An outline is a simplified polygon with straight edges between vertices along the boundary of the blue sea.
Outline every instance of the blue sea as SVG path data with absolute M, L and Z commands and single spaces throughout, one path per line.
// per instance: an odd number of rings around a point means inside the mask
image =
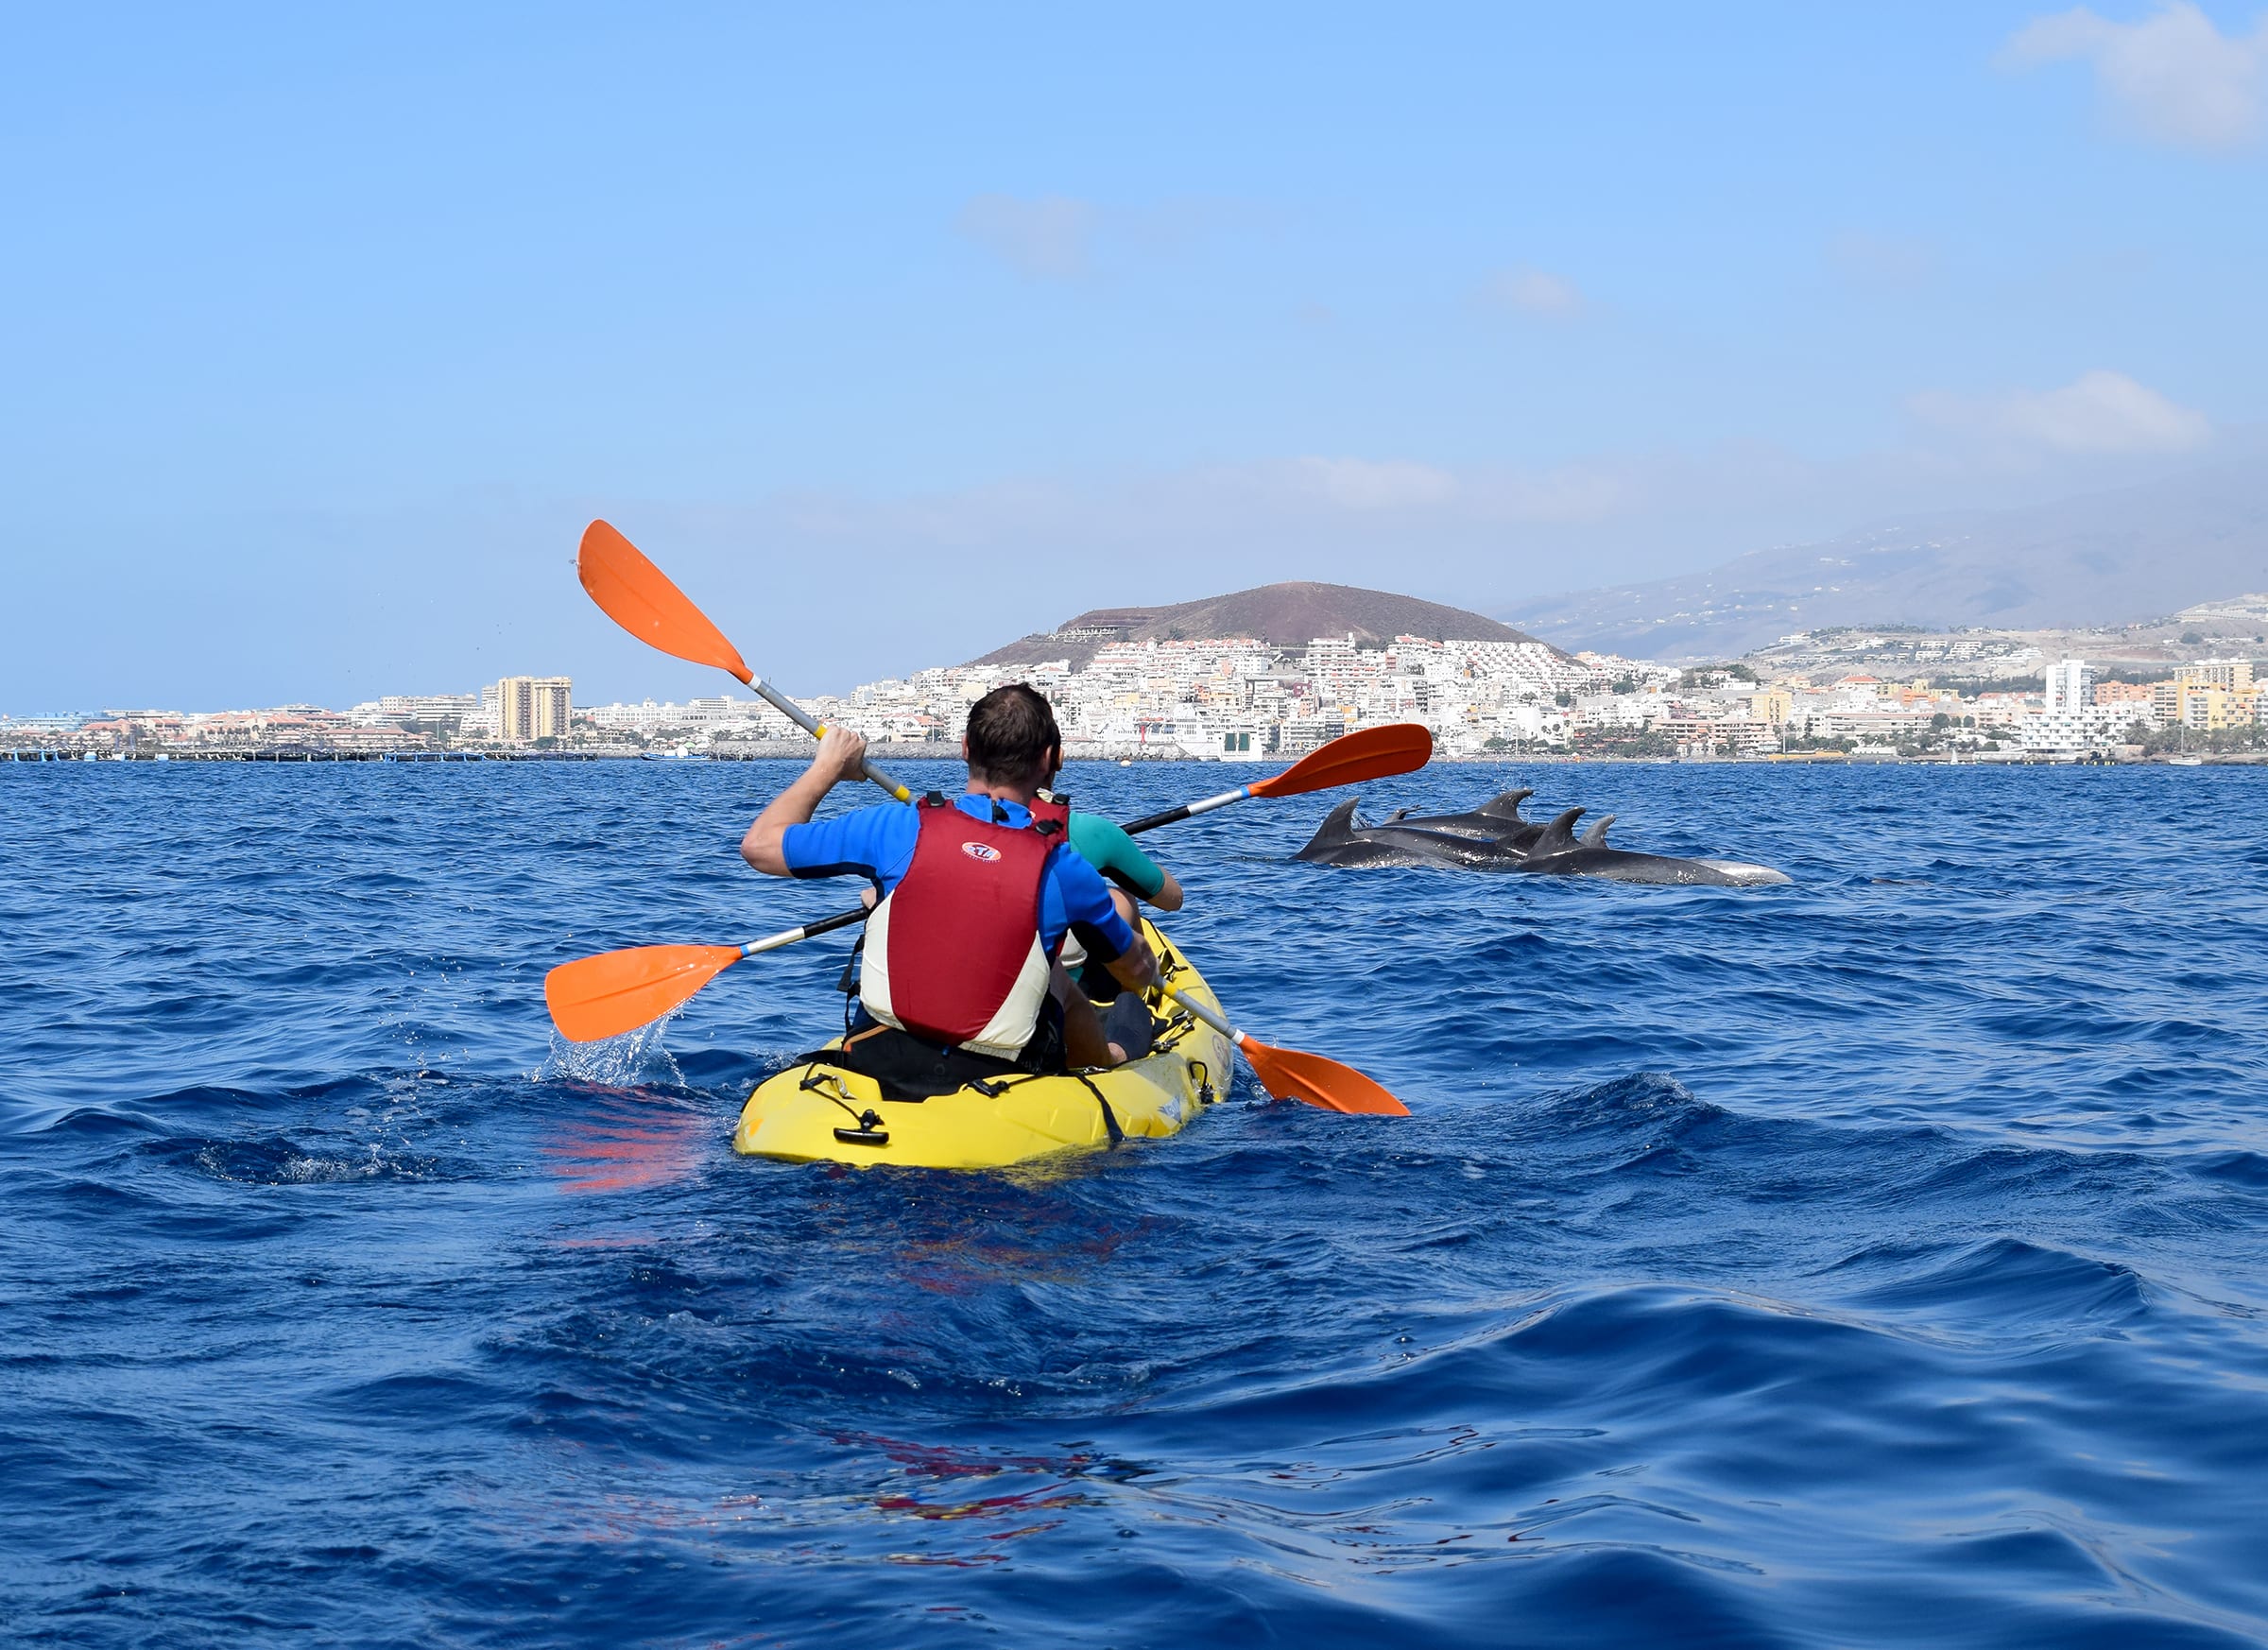
M 1266 1101 L 1249 1081 L 1179 1137 L 1019 1174 L 861 1170 L 736 1160 L 728 1137 L 749 1086 L 839 1023 L 843 935 L 742 964 L 654 1036 L 576 1050 L 550 1037 L 540 985 L 553 963 L 632 942 L 740 940 L 841 908 L 850 886 L 767 883 L 734 850 L 782 765 L 0 766 L 0 1629 L 11 1643 L 89 1645 L 2234 1645 L 2268 1641 L 2268 774 L 2240 769 L 1782 769 L 1701 765 L 1447 766 L 1368 788 L 1367 809 L 1469 807 L 1506 784 L 1618 816 L 1618 844 L 1778 865 L 1793 886 L 1723 891 L 1292 863 L 1332 796 L 1247 804 L 1149 837 L 1192 894 L 1171 929 L 1254 1035 L 1359 1065 L 1409 1102 L 1409 1120 L 1349 1118 Z M 1081 803 L 1125 818 L 1236 782 L 1243 771 L 1154 764 L 1074 772 Z

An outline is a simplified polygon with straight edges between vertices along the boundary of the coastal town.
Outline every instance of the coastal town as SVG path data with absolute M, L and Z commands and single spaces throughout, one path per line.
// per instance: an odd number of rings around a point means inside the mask
M 1442 758 L 2015 762 L 2189 761 L 2246 752 L 2263 745 L 2263 692 L 2249 657 L 2206 657 L 2156 669 L 2105 668 L 1986 638 L 1952 639 L 1903 676 L 1837 666 L 1838 656 L 1879 659 L 1901 645 L 1871 634 L 1796 635 L 1736 662 L 1684 667 L 1522 642 L 1328 636 L 1289 646 L 1247 637 L 1118 640 L 1088 630 L 1025 639 L 1067 644 L 1062 655 L 939 667 L 798 702 L 820 722 L 847 724 L 888 748 L 949 752 L 968 705 L 1003 681 L 1030 680 L 1057 704 L 1073 759 L 1280 761 L 1362 726 L 1418 721 L 1434 730 Z M 467 693 L 389 696 L 338 709 L 304 704 L 199 713 L 155 709 L 0 717 L 0 759 L 281 760 L 637 757 L 728 759 L 798 755 L 806 736 L 762 700 L 727 693 L 678 702 L 577 704 L 569 677 L 515 676 Z

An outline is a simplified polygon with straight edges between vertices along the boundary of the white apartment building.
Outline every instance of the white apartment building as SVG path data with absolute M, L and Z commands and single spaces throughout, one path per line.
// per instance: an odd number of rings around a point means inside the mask
M 2047 667 L 2042 706 L 2049 713 L 2092 707 L 2096 674 L 2083 660 L 2068 659 Z
M 2021 719 L 2015 728 L 2016 742 L 2019 749 L 2039 753 L 2082 752 L 2105 749 L 2122 742 L 2137 718 L 2134 705 L 2070 704 L 2059 699 L 2054 706 Z

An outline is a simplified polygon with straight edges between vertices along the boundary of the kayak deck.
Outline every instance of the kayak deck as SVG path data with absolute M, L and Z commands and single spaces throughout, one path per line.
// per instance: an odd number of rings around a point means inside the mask
M 790 1160 L 966 1169 L 1001 1167 L 1063 1152 L 1108 1149 L 1123 1139 L 1169 1137 L 1227 1093 L 1232 1070 L 1229 1040 L 1151 988 L 1145 995 L 1155 1016 L 1168 1022 L 1148 1056 L 1118 1067 L 1058 1074 L 1013 1074 L 922 1100 L 885 1100 L 873 1079 L 819 1061 L 802 1060 L 759 1084 L 745 1105 L 732 1142 L 737 1153 Z M 1163 979 L 1216 1011 L 1218 1001 L 1200 974 L 1153 924 L 1145 924 Z

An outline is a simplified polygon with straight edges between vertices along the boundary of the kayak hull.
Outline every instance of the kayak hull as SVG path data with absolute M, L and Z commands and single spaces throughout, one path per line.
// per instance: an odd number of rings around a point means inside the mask
M 1147 994 L 1155 1016 L 1169 1023 L 1149 1056 L 1115 1068 L 1066 1074 L 1013 1076 L 919 1101 L 885 1100 L 871 1078 L 819 1062 L 802 1061 L 759 1084 L 744 1106 L 732 1143 L 736 1153 L 785 1160 L 954 1169 L 998 1168 L 1060 1154 L 1106 1150 L 1126 1139 L 1169 1137 L 1227 1094 L 1231 1075 L 1228 1040 L 1153 990 Z M 1177 989 L 1218 1011 L 1217 998 L 1192 964 L 1152 925 L 1147 929 L 1162 972 Z

